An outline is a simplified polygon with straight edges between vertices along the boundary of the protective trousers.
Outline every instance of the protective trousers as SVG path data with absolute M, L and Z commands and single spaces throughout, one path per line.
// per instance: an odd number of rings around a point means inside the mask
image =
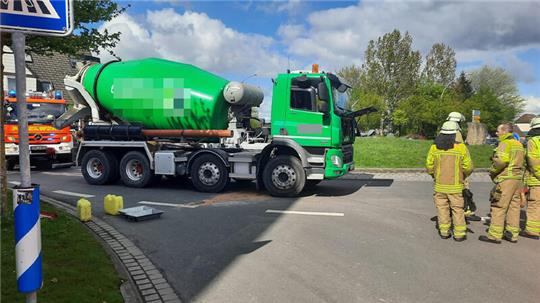
M 464 201 L 462 193 L 450 194 L 435 192 L 434 197 L 434 202 L 437 209 L 439 231 L 442 236 L 448 236 L 451 225 L 453 222 L 453 233 L 455 238 L 463 238 L 466 234 L 466 225 L 463 208 L 464 206 Z M 450 211 L 451 210 L 452 214 L 450 217 Z
M 527 204 L 527 211 L 526 209 L 527 218 L 525 230 L 528 234 L 539 236 L 540 234 L 540 186 L 531 186 L 529 189 L 529 194 Z
M 522 184 L 520 180 L 508 179 L 496 184 L 492 190 L 490 199 L 491 203 L 491 223 L 488 232 L 488 237 L 492 239 L 498 240 L 502 239 L 505 228 L 505 221 L 506 223 L 506 230 L 510 232 L 513 240 L 517 240 L 519 233 L 520 207 L 520 189 L 522 188 Z

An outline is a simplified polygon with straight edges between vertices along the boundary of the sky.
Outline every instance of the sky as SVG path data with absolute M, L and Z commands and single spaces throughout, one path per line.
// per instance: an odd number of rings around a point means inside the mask
M 260 112 L 265 118 L 270 116 L 272 77 L 287 70 L 310 69 L 313 63 L 319 64 L 322 70 L 331 72 L 352 64 L 361 65 L 368 42 L 395 29 L 409 32 L 413 39 L 413 48 L 419 50 L 424 57 L 434 43 L 444 43 L 455 49 L 457 61 L 457 73 L 469 71 L 486 64 L 504 68 L 516 79 L 521 96 L 526 100 L 526 112 L 540 114 L 540 1 L 448 1 L 304 1 L 294 0 L 272 1 L 188 1 L 150 0 L 146 1 L 117 1 L 122 5 L 131 4 L 126 12 L 113 20 L 100 25 L 100 30 L 121 31 L 121 39 L 114 51 L 123 60 L 151 57 L 158 57 L 195 65 L 231 80 L 242 81 L 259 86 L 264 90 L 265 98 Z M 103 52 L 99 55 L 104 62 L 113 58 Z

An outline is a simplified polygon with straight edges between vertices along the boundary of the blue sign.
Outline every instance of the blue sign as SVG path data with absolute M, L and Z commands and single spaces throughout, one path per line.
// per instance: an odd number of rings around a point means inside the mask
M 0 0 L 0 29 L 7 31 L 21 31 L 29 34 L 63 36 L 69 35 L 73 29 L 73 16 L 72 11 L 73 5 L 72 0 Z

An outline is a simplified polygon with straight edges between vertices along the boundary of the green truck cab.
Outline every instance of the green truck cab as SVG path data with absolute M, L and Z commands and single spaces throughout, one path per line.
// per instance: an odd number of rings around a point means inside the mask
M 329 73 L 281 73 L 274 81 L 272 105 L 272 118 L 271 133 L 274 139 L 286 139 L 293 140 L 301 146 L 311 155 L 324 156 L 323 172 L 324 179 L 333 179 L 341 176 L 354 169 L 353 150 L 353 145 L 357 132 L 354 117 L 345 109 L 348 105 L 348 95 L 346 91 L 349 87 L 336 76 Z

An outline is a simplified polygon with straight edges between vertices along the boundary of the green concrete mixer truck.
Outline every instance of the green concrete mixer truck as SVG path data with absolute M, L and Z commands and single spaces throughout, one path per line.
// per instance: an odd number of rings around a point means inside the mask
M 350 87 L 334 74 L 316 70 L 281 73 L 274 79 L 271 109 L 271 124 L 261 123 L 259 119 L 252 116 L 252 108 L 260 106 L 263 100 L 263 94 L 260 88 L 240 82 L 229 81 L 192 65 L 153 58 L 129 61 L 114 61 L 104 64 L 87 65 L 75 76 L 65 78 L 65 85 L 76 106 L 54 121 L 55 127 L 61 128 L 79 121 L 83 124 L 81 141 L 78 148 L 76 160 L 86 181 L 90 184 L 98 185 L 116 182 L 119 178 L 126 185 L 132 187 L 144 187 L 160 176 L 187 176 L 197 190 L 207 192 L 221 192 L 233 180 L 255 180 L 259 189 L 265 189 L 273 196 L 296 196 L 307 186 L 314 186 L 322 180 L 338 178 L 354 168 L 353 155 L 353 144 L 358 131 L 355 117 L 375 110 L 368 108 L 353 112 L 346 109 L 348 100 L 346 90 Z

